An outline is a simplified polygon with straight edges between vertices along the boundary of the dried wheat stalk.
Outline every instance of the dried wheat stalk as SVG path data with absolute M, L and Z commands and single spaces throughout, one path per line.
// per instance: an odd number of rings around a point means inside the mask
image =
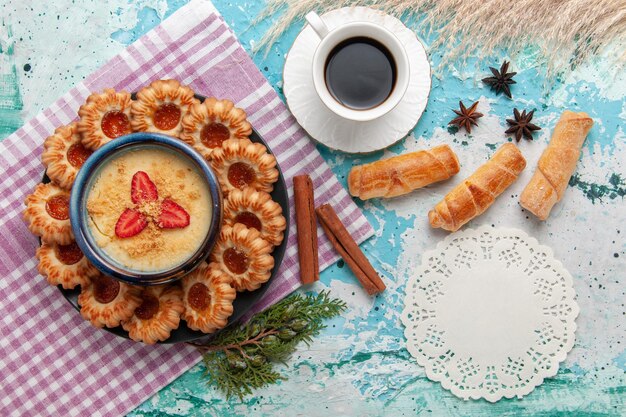
M 399 17 L 414 16 L 419 28 L 435 35 L 435 40 L 430 46 L 430 50 L 440 49 L 445 53 L 439 69 L 458 61 L 464 62 L 471 56 L 485 57 L 493 54 L 497 48 L 505 48 L 510 55 L 516 55 L 529 45 L 538 45 L 538 58 L 547 64 L 549 76 L 574 68 L 590 57 L 611 51 L 609 58 L 621 68 L 626 60 L 626 0 L 438 0 L 267 0 L 266 8 L 256 19 L 260 20 L 275 15 L 279 15 L 277 22 L 267 32 L 256 47 L 257 51 L 264 46 L 268 47 L 296 20 L 303 18 L 305 14 L 312 10 L 323 12 L 346 6 L 367 6 L 379 9 Z

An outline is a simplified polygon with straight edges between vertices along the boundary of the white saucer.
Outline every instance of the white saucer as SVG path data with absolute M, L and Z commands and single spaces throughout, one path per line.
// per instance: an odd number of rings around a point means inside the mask
M 286 58 L 283 74 L 283 89 L 289 109 L 299 123 L 312 138 L 332 149 L 339 150 L 350 153 L 368 153 L 383 149 L 399 141 L 416 125 L 426 106 L 431 86 L 431 75 L 430 66 L 425 49 L 414 33 L 403 24 L 400 20 L 376 10 L 364 7 L 343 7 L 322 15 L 324 21 L 331 30 L 339 25 L 355 21 L 368 21 L 380 24 L 394 33 L 403 44 L 409 57 L 411 71 L 409 86 L 401 102 L 387 114 L 375 120 L 366 122 L 356 122 L 339 117 L 325 106 L 315 91 L 311 72 L 313 55 L 320 40 L 311 27 L 307 24 L 297 37 Z

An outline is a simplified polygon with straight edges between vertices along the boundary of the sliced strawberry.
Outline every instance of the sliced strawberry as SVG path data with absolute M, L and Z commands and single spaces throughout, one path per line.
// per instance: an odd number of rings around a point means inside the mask
M 162 228 L 183 228 L 189 225 L 190 221 L 190 217 L 187 211 L 182 207 L 180 205 L 169 199 L 165 199 L 162 203 L 161 208 L 161 213 L 157 221 L 157 225 Z
M 145 216 L 137 210 L 126 208 L 116 223 L 115 232 L 116 236 L 122 238 L 126 238 L 134 236 L 141 232 L 146 227 L 148 222 Z
M 134 204 L 138 204 L 144 202 L 156 201 L 158 198 L 158 192 L 156 186 L 149 177 L 147 173 L 142 171 L 138 171 L 133 176 L 131 184 L 131 198 Z

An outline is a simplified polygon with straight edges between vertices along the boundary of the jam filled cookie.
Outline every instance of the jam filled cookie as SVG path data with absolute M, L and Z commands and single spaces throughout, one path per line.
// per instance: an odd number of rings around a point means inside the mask
M 45 184 L 38 184 L 33 193 L 27 197 L 25 203 L 27 207 L 24 212 L 24 218 L 29 224 L 29 230 L 46 242 L 55 242 L 62 245 L 68 245 L 73 242 L 74 238 L 69 218 L 69 200 L 70 196 L 69 192 L 51 183 Z
M 225 197 L 232 189 L 242 189 L 247 186 L 259 191 L 270 192 L 274 189 L 272 184 L 278 180 L 278 171 L 275 167 L 277 162 L 274 156 L 268 153 L 266 147 L 259 143 L 254 143 L 247 139 L 241 140 L 228 140 L 223 143 L 221 148 L 215 149 L 212 154 L 210 163 L 217 176 Z
M 182 128 L 181 122 L 182 118 L 187 112 L 190 106 L 199 102 L 194 96 L 193 90 L 186 86 L 182 86 L 178 81 L 170 79 L 153 81 L 149 86 L 145 87 L 138 92 L 135 100 L 131 106 L 131 113 L 132 117 L 131 124 L 133 131 L 146 131 L 166 134 L 174 136 L 178 136 Z
M 94 150 L 116 138 L 131 133 L 130 111 L 131 107 L 131 97 L 129 93 L 125 91 L 116 92 L 114 89 L 106 89 L 101 93 L 94 93 L 89 96 L 86 101 L 79 109 L 78 114 L 80 118 L 78 125 L 78 130 L 82 135 L 82 140 L 84 147 Z
M 214 150 L 221 147 L 223 142 L 229 139 L 243 139 L 248 137 L 252 131 L 251 125 L 246 119 L 245 110 L 234 107 L 234 103 L 228 100 L 218 100 L 214 98 L 208 98 L 202 103 L 191 106 L 188 113 L 183 117 L 181 139 L 190 144 L 206 158 L 209 159 Z
M 211 333 L 226 326 L 227 320 L 233 313 L 233 302 L 236 296 L 236 291 L 230 286 L 231 278 L 222 271 L 216 263 L 202 265 L 182 279 L 183 293 L 183 300 L 185 308 L 182 318 L 186 321 L 189 328 L 207 333 Z
M 62 126 L 56 129 L 54 134 L 48 137 L 44 143 L 44 150 L 42 156 L 42 162 L 47 168 L 46 173 L 50 179 L 61 187 L 66 189 L 70 189 L 73 183 L 77 173 L 85 161 L 91 155 L 92 150 L 88 149 L 82 144 L 76 121 L 68 126 Z
M 210 256 L 211 261 L 217 263 L 222 270 L 233 279 L 232 285 L 237 291 L 254 290 L 258 288 L 269 279 L 274 265 L 274 258 L 269 254 L 272 250 L 272 245 L 262 238 L 259 231 L 247 228 L 243 224 L 237 223 L 232 227 L 224 225 L 220 232 L 219 238 Z
M 247 187 L 242 190 L 234 189 L 229 192 L 228 197 L 225 202 L 224 213 L 224 224 L 232 227 L 239 222 L 249 228 L 258 230 L 264 240 L 275 246 L 279 245 L 283 239 L 283 235 L 286 225 L 286 221 L 282 214 L 282 210 L 280 205 L 274 201 L 268 193 L 254 190 L 255 189 Z
M 89 279 L 99 275 L 99 271 L 88 261 L 75 242 L 65 245 L 60 245 L 56 243 L 49 243 L 43 242 L 41 246 L 36 250 L 36 255 L 39 260 L 38 270 L 44 276 L 51 285 L 60 285 L 66 289 L 73 289 L 78 285 L 85 286 L 89 281 Z
M 122 283 L 111 277 L 100 274 L 90 280 L 88 284 L 81 287 L 81 292 L 78 298 L 78 303 L 81 307 L 80 313 L 84 319 L 89 321 L 96 327 L 115 327 L 119 325 L 121 321 L 130 319 L 134 311 L 141 303 L 141 288 Z
M 178 285 L 160 286 L 147 287 L 143 289 L 140 295 L 141 303 L 135 310 L 131 318 L 122 322 L 122 327 L 129 332 L 130 339 L 148 344 L 154 344 L 158 341 L 163 341 L 169 338 L 171 331 L 178 328 L 180 321 L 180 317 L 185 308 L 182 299 L 182 291 Z

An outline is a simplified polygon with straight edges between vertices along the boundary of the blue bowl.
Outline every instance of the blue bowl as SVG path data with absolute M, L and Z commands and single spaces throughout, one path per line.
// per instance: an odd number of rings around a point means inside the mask
M 93 153 L 86 161 L 77 174 L 70 196 L 70 220 L 76 242 L 89 261 L 102 272 L 127 283 L 134 285 L 160 285 L 178 280 L 202 263 L 210 253 L 218 236 L 222 220 L 222 195 L 218 180 L 206 161 L 200 154 L 187 144 L 176 138 L 160 134 L 143 132 L 130 134 L 116 139 L 106 144 Z M 171 269 L 154 272 L 143 272 L 126 268 L 107 255 L 96 243 L 89 230 L 86 204 L 88 192 L 101 167 L 118 154 L 133 149 L 147 148 L 158 148 L 177 153 L 195 165 L 207 183 L 212 200 L 212 218 L 208 233 L 198 250 L 183 263 Z

